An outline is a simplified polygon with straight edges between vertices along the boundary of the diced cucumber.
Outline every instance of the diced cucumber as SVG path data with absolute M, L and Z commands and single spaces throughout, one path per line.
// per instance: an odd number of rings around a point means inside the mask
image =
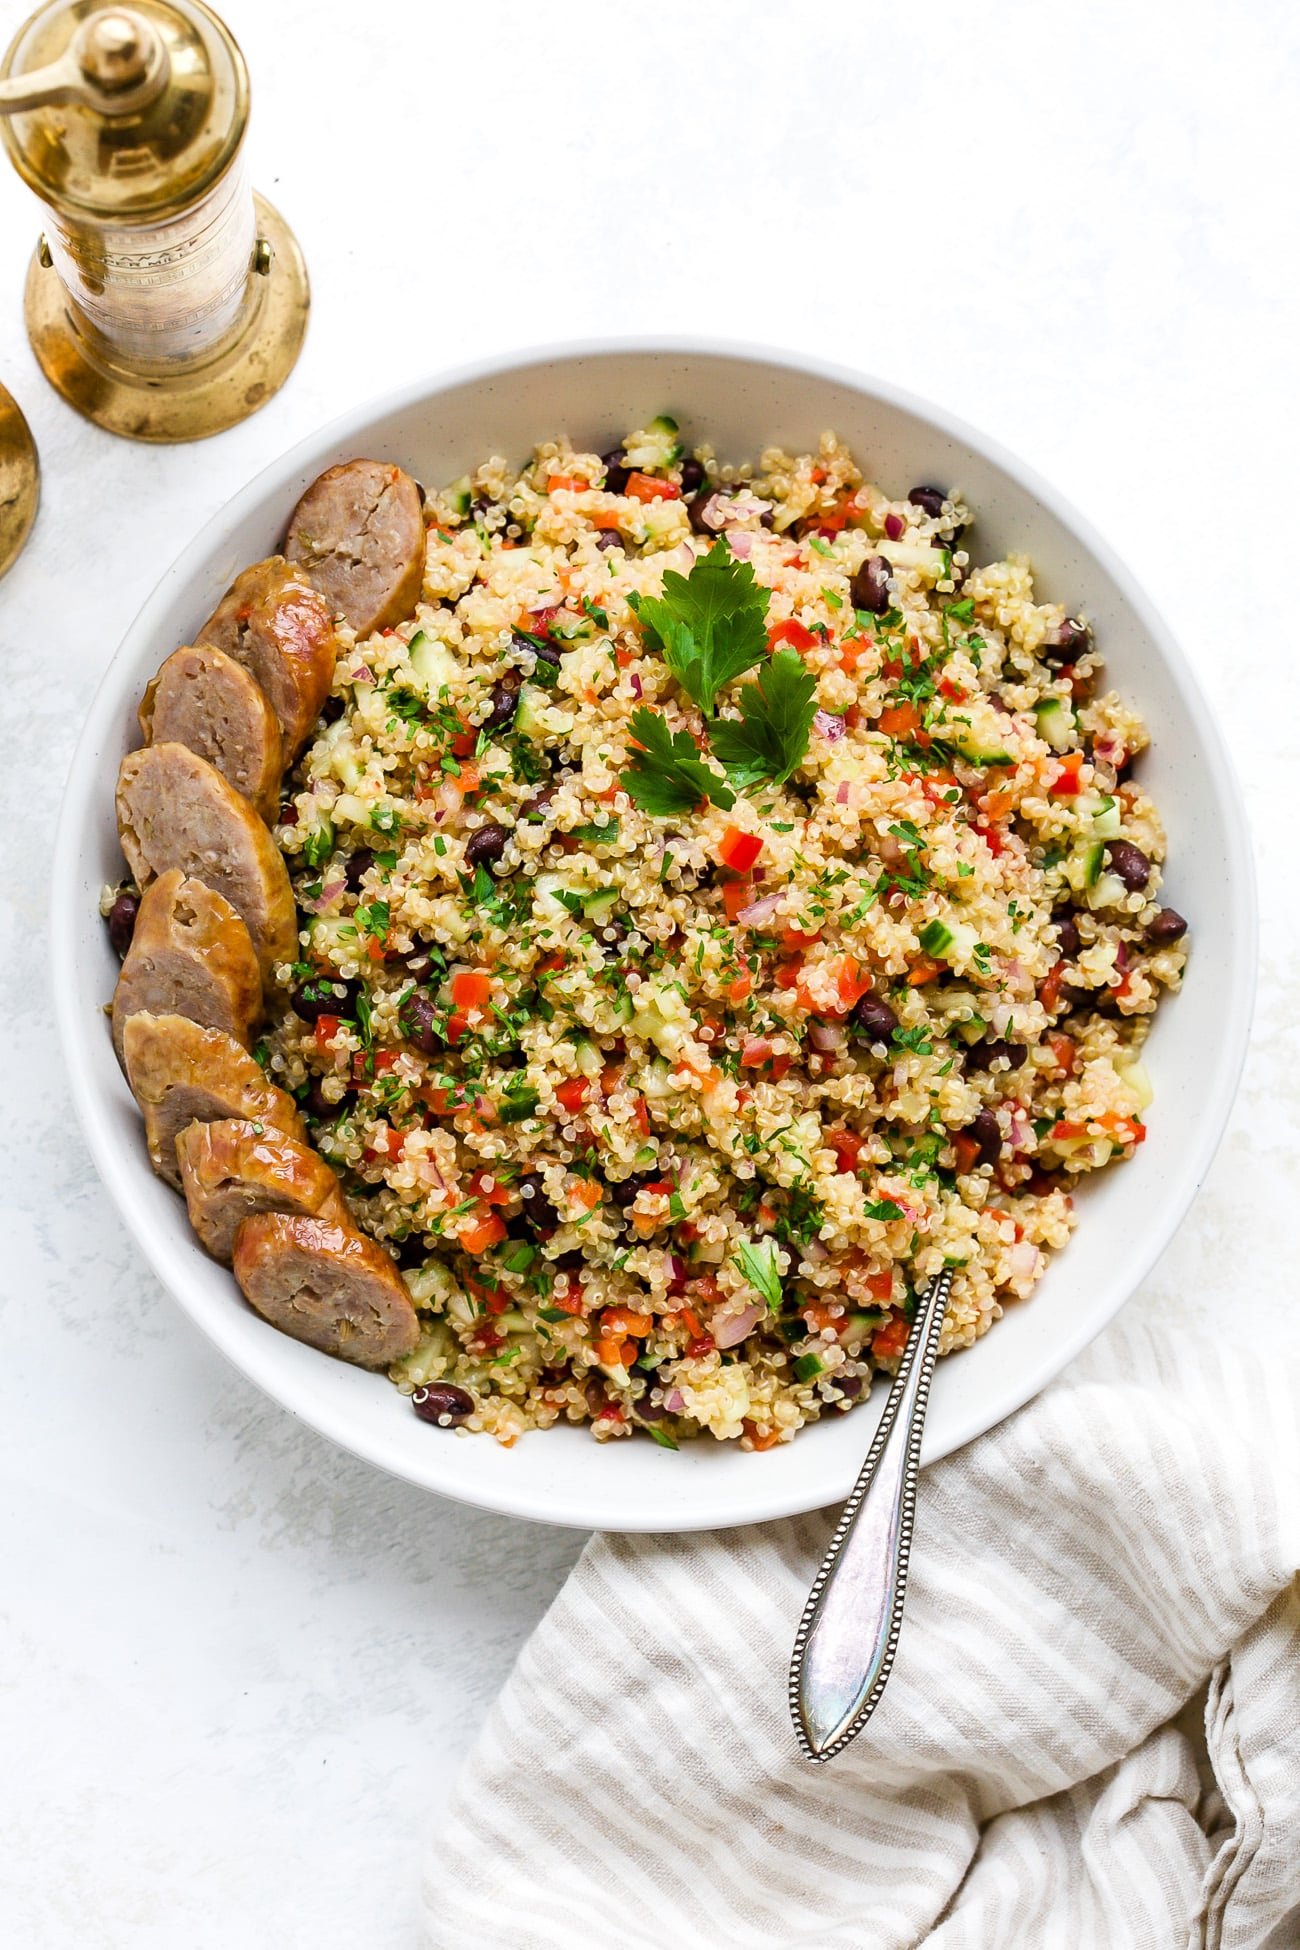
M 935 728 L 938 736 L 949 746 L 972 764 L 982 767 L 1012 765 L 1016 761 L 1007 750 L 982 739 L 974 727 L 967 723 L 941 721 Z
M 931 920 L 919 931 L 918 940 L 923 951 L 929 956 L 936 958 L 945 956 L 953 943 L 952 930 L 941 921 Z
M 1117 801 L 1112 795 L 1105 795 L 1101 800 L 1099 808 L 1092 816 L 1092 827 L 1094 835 L 1100 840 L 1107 841 L 1120 837 L 1121 828 L 1121 810 Z
M 321 868 L 332 852 L 335 844 L 335 829 L 332 821 L 326 816 L 316 825 L 308 836 L 304 845 L 303 852 L 308 865 L 313 868 Z
M 878 1312 L 854 1312 L 848 1316 L 843 1332 L 847 1330 L 855 1335 L 866 1337 L 884 1324 L 885 1314 Z
M 684 519 L 682 502 L 678 500 L 662 500 L 658 499 L 648 504 L 643 504 L 641 510 L 647 543 L 671 539 L 674 543 L 680 538 Z
M 1116 1069 L 1122 1080 L 1134 1094 L 1137 1100 L 1136 1109 L 1139 1113 L 1148 1108 L 1154 1100 L 1154 1093 L 1148 1072 L 1142 1062 L 1136 1058 L 1128 1062 L 1116 1062 Z
M 1123 900 L 1128 890 L 1122 880 L 1115 874 L 1108 872 L 1101 875 L 1089 892 L 1088 897 L 1088 907 L 1095 910 L 1112 905 Z
M 598 1047 L 586 1038 L 581 1038 L 575 1042 L 575 1063 L 579 1072 L 590 1079 L 598 1078 L 604 1066 L 604 1059 Z
M 1057 752 L 1062 752 L 1072 747 L 1076 734 L 1076 725 L 1073 713 L 1061 697 L 1053 696 L 1041 700 L 1033 707 L 1039 735 Z
M 647 427 L 625 444 L 624 452 L 626 465 L 639 470 L 665 470 L 683 455 L 684 449 L 678 437 L 679 431 L 677 421 L 666 415 L 660 415 L 649 422 Z
M 633 1162 L 638 1171 L 643 1171 L 655 1165 L 658 1160 L 658 1149 L 656 1145 L 648 1143 L 639 1148 L 634 1158 Z
M 594 633 L 592 622 L 584 618 L 569 618 L 558 616 L 551 620 L 550 628 L 550 636 L 569 644 L 577 644 L 591 639 Z
M 876 544 L 876 551 L 895 567 L 915 570 L 924 578 L 935 581 L 943 575 L 950 562 L 950 555 L 948 551 L 923 544 L 896 542 L 885 539 Z
M 354 751 L 342 749 L 354 732 L 346 715 L 327 727 L 318 740 L 316 750 L 328 754 L 328 768 L 347 787 L 356 787 L 363 777 L 364 766 Z
M 456 659 L 447 647 L 424 631 L 419 631 L 408 644 L 408 656 L 414 675 L 427 698 L 433 701 L 450 692 L 456 684 L 459 673 Z
M 563 737 L 574 727 L 573 715 L 549 704 L 541 691 L 531 686 L 524 686 L 521 691 L 513 727 L 519 735 L 531 738 Z
M 796 1357 L 792 1365 L 795 1378 L 801 1382 L 808 1382 L 825 1372 L 825 1364 L 818 1354 L 811 1352 Z
M 609 918 L 618 901 L 619 893 L 617 888 L 598 889 L 583 900 L 583 910 L 588 919 L 598 926 L 602 926 Z
M 1081 896 L 1086 895 L 1097 886 L 1102 866 L 1104 847 L 1102 840 L 1076 842 L 1065 862 L 1064 870 L 1066 880 L 1072 889 Z
M 472 500 L 472 485 L 469 475 L 463 475 L 443 490 L 442 499 L 454 513 L 462 519 L 468 515 Z

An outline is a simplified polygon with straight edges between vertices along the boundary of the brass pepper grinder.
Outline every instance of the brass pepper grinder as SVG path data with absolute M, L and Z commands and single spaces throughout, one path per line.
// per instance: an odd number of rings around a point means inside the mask
M 199 0 L 139 0 L 131 6 L 104 5 L 102 0 L 48 0 L 20 29 L 0 66 L 0 127 L 14 167 L 46 206 L 46 228 L 28 272 L 24 310 L 31 344 L 48 379 L 79 412 L 113 433 L 147 441 L 176 442 L 209 436 L 246 418 L 279 389 L 297 361 L 310 302 L 306 270 L 293 234 L 272 206 L 248 188 L 242 154 L 249 114 L 249 81 L 243 55 L 225 25 Z
M 36 448 L 25 418 L 9 391 L 0 384 L 0 578 L 4 575 L 23 548 L 35 516 L 39 492 L 39 467 Z

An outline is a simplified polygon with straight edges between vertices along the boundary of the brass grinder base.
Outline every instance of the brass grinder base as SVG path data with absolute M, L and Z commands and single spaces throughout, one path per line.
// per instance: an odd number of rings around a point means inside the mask
M 268 200 L 254 194 L 258 240 L 250 315 L 240 335 L 208 360 L 174 374 L 144 376 L 114 362 L 101 345 L 92 343 L 78 322 L 60 280 L 39 247 L 29 266 L 24 307 L 29 338 L 45 377 L 78 412 L 113 434 L 148 442 L 175 443 L 205 438 L 231 427 L 251 415 L 278 391 L 296 364 L 305 333 L 311 294 L 306 266 L 292 231 Z
M 39 466 L 36 449 L 25 418 L 7 389 L 0 385 L 0 578 L 4 575 L 23 548 L 35 516 L 39 494 Z

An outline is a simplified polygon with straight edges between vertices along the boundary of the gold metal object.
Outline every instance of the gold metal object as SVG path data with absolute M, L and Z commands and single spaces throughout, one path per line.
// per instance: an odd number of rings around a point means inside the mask
M 129 8 L 92 0 L 51 0 L 21 28 L 0 67 L 0 130 L 16 170 L 47 206 L 45 230 L 28 273 L 25 307 L 29 336 L 46 377 L 75 408 L 112 432 L 150 441 L 190 440 L 220 431 L 255 411 L 284 383 L 301 349 L 309 305 L 308 276 L 293 234 L 274 208 L 249 192 L 241 160 L 249 108 L 248 76 L 241 52 L 226 27 L 200 0 L 138 0 Z
M 39 465 L 36 448 L 25 418 L 8 390 L 0 385 L 0 578 L 4 575 L 23 548 L 35 517 L 39 495 Z

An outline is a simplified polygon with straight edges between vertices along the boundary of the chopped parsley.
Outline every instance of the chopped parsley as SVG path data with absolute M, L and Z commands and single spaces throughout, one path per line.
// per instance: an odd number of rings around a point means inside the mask
M 711 746 L 734 784 L 741 790 L 766 780 L 778 785 L 790 777 L 803 758 L 816 708 L 816 679 L 795 652 L 783 649 L 772 658 L 755 683 L 747 683 L 740 691 L 740 719 L 719 720 L 711 729 Z
M 776 1263 L 776 1248 L 772 1242 L 765 1241 L 755 1245 L 745 1241 L 740 1245 L 734 1262 L 747 1280 L 762 1296 L 772 1312 L 779 1310 L 782 1300 L 781 1278 Z

